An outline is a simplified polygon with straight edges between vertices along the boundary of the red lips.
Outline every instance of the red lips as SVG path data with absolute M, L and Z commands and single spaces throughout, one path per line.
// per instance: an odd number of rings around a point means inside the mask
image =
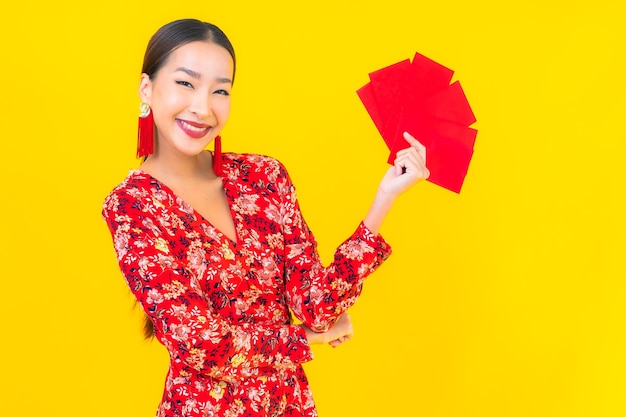
M 177 125 L 189 136 L 193 138 L 198 139 L 203 137 L 207 134 L 211 127 L 212 126 L 208 125 L 191 121 L 176 119 Z

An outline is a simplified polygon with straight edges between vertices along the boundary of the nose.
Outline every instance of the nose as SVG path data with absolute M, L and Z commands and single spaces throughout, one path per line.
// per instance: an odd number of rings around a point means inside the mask
M 199 93 L 194 95 L 193 99 L 190 106 L 190 111 L 199 117 L 200 119 L 205 120 L 213 116 L 211 99 L 209 94 Z

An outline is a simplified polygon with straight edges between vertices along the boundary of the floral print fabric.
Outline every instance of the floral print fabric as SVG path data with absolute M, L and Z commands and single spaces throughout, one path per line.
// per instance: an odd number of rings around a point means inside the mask
M 104 199 L 103 215 L 110 229 L 120 268 L 131 290 L 154 324 L 156 337 L 169 350 L 170 362 L 163 397 L 157 413 L 158 417 L 257 416 L 316 416 L 315 406 L 301 364 L 313 358 L 302 327 L 292 324 L 291 312 L 312 330 L 325 331 L 355 302 L 360 293 L 363 279 L 378 267 L 392 251 L 382 237 L 373 234 L 361 223 L 353 235 L 338 247 L 332 263 L 326 268 L 320 262 L 314 237 L 302 217 L 291 180 L 281 163 L 271 158 L 257 155 L 225 153 L 222 180 L 237 234 L 237 241 L 230 240 L 160 181 L 136 169 Z

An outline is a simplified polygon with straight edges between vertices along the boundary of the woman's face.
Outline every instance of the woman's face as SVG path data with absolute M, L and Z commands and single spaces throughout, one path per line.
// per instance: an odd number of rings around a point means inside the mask
M 232 86 L 233 68 L 233 61 L 228 51 L 217 44 L 203 41 L 196 41 L 181 46 L 173 51 L 165 63 L 151 80 L 145 73 L 141 76 L 139 94 L 142 100 L 150 105 L 153 115 L 156 128 L 155 136 L 157 144 L 155 151 L 160 154 L 172 152 L 189 156 L 198 154 L 219 134 L 227 120 L 230 112 L 230 94 Z

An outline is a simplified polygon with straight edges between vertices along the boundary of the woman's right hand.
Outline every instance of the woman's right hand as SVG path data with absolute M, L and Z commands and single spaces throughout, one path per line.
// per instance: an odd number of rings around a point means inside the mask
M 304 328 L 309 345 L 318 344 L 328 344 L 333 347 L 336 347 L 352 338 L 353 334 L 353 328 L 348 313 L 343 313 L 338 319 L 332 327 L 328 331 L 321 333 L 314 332 L 306 326 L 302 324 L 301 326 Z

